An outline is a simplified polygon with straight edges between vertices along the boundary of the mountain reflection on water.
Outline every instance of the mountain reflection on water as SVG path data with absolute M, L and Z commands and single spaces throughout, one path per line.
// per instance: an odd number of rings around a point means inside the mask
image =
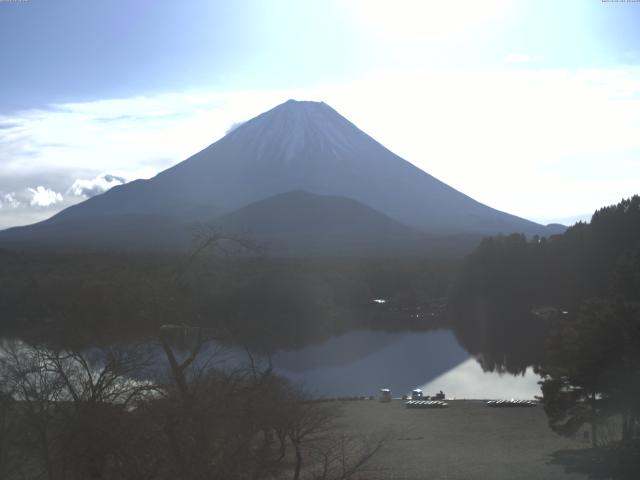
M 321 344 L 309 346 L 295 351 L 278 352 L 272 358 L 275 370 L 294 381 L 301 382 L 310 393 L 321 396 L 376 395 L 380 388 L 390 388 L 395 395 L 401 395 L 417 387 L 422 387 L 426 394 L 433 394 L 440 390 L 444 391 L 448 397 L 465 398 L 531 398 L 539 393 L 536 376 L 529 371 L 525 376 L 500 375 L 496 373 L 485 373 L 480 366 L 458 343 L 453 333 L 448 330 L 397 332 L 393 333 L 367 330 L 357 330 L 328 340 Z
M 361 329 L 330 338 L 324 342 L 303 347 L 296 350 L 278 351 L 271 355 L 271 362 L 276 372 L 301 385 L 310 395 L 322 397 L 377 395 L 380 388 L 390 388 L 395 396 L 400 396 L 419 386 L 429 396 L 443 389 L 448 398 L 532 398 L 540 393 L 537 383 L 538 377 L 528 369 L 525 376 L 484 372 L 480 364 L 462 348 L 451 330 L 406 331 L 392 332 L 377 330 Z M 202 354 L 216 359 L 212 365 L 222 368 L 234 368 L 247 362 L 246 349 L 220 345 L 213 342 Z M 148 343 L 155 356 L 156 374 L 160 374 L 166 367 L 166 357 L 155 341 Z M 89 347 L 83 351 L 91 365 L 101 363 L 99 349 Z M 0 337 L 0 348 L 27 345 L 20 339 L 9 339 Z M 178 357 L 189 355 L 188 350 L 177 350 Z
M 494 399 L 498 398 L 507 399 L 513 398 L 518 399 L 532 399 L 542 393 L 538 384 L 540 377 L 535 374 L 532 368 L 528 368 L 523 375 L 514 375 L 507 373 L 485 372 L 474 358 L 469 358 L 468 360 L 420 387 L 428 394 L 441 390 L 445 392 L 449 398 L 468 399 Z

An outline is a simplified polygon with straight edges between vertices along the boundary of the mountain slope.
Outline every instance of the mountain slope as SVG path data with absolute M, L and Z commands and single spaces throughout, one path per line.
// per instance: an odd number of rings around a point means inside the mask
M 138 180 L 118 187 L 65 210 L 45 222 L 20 229 L 19 237 L 28 238 L 40 237 L 46 243 L 44 232 L 56 224 L 61 231 L 68 228 L 70 241 L 76 231 L 99 229 L 106 224 L 113 225 L 114 231 L 105 231 L 104 235 L 113 237 L 114 244 L 122 243 L 124 233 L 116 231 L 118 222 L 135 217 L 137 222 L 145 222 L 144 218 L 161 219 L 167 225 L 182 225 L 198 221 L 208 221 L 212 218 L 275 195 L 295 190 L 302 190 L 317 194 L 350 198 L 370 207 L 405 225 L 433 234 L 489 234 L 517 232 L 547 234 L 549 230 L 538 224 L 489 208 L 448 186 L 389 151 L 324 103 L 295 101 L 291 100 L 248 121 L 215 143 L 186 160 L 148 180 Z M 0 232 L 0 242 L 8 234 Z M 15 239 L 17 234 L 14 228 L 11 236 Z
M 359 254 L 406 251 L 417 251 L 425 241 L 425 235 L 403 225 L 379 212 L 356 201 L 343 197 L 317 195 L 302 191 L 295 191 L 281 194 L 256 202 L 217 219 L 215 223 L 219 225 L 226 231 L 244 235 L 267 247 L 270 252 L 292 254 Z

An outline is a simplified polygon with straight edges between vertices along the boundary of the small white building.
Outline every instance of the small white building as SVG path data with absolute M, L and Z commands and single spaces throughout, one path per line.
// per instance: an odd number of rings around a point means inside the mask
M 391 402 L 392 398 L 391 394 L 391 390 L 387 388 L 384 388 L 380 390 L 380 396 L 379 398 L 380 402 L 386 403 Z

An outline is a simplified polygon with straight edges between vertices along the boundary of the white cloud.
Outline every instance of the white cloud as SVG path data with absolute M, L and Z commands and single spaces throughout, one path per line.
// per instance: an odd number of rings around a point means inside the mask
M 30 175 L 47 169 L 68 170 L 71 184 L 76 178 L 94 178 L 106 171 L 130 179 L 150 177 L 207 146 L 223 136 L 230 125 L 258 114 L 283 100 L 282 92 L 248 92 L 185 92 L 147 97 L 139 97 L 54 105 L 49 109 L 24 111 L 11 115 L 0 115 L 0 123 L 16 126 L 0 130 L 0 152 L 2 177 Z
M 226 134 L 228 134 L 232 132 L 241 126 L 245 123 L 247 123 L 244 121 L 239 121 L 231 124 L 227 129 L 225 133 Z
M 504 56 L 503 61 L 508 64 L 518 65 L 521 67 L 529 67 L 540 64 L 544 61 L 544 57 L 538 54 L 534 55 L 527 54 L 523 53 L 510 53 Z
M 124 178 L 116 175 L 104 174 L 91 179 L 76 179 L 70 188 L 69 187 L 68 193 L 80 197 L 88 198 L 104 192 L 115 186 L 124 184 L 128 181 Z
M 30 201 L 30 206 L 41 207 L 48 207 L 54 205 L 54 204 L 63 202 L 63 198 L 61 194 L 50 189 L 46 188 L 42 186 L 38 186 L 35 188 L 27 188 L 28 192 L 30 193 L 32 197 Z
M 15 192 L 9 192 L 11 193 L 4 194 L 2 198 L 0 200 L 0 207 L 5 206 L 5 205 L 14 208 L 21 206 L 21 202 L 16 198 L 16 196 Z
M 512 53 L 505 56 L 504 60 L 509 63 L 527 63 L 531 61 L 532 59 L 529 55 L 520 53 Z

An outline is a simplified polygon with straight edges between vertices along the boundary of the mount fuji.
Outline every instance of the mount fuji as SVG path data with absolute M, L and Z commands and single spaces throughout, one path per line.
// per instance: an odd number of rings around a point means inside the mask
M 217 224 L 225 228 L 275 239 L 281 245 L 298 241 L 296 252 L 302 253 L 310 237 L 315 245 L 330 237 L 327 243 L 337 247 L 341 238 L 370 249 L 402 249 L 419 244 L 422 238 L 520 233 L 546 235 L 562 231 L 561 226 L 546 227 L 486 206 L 447 185 L 391 152 L 324 103 L 289 100 L 241 125 L 205 149 L 148 180 L 137 180 L 117 187 L 64 210 L 42 223 L 0 231 L 0 245 L 43 248 L 162 249 L 184 248 L 190 236 L 189 227 L 197 223 Z

